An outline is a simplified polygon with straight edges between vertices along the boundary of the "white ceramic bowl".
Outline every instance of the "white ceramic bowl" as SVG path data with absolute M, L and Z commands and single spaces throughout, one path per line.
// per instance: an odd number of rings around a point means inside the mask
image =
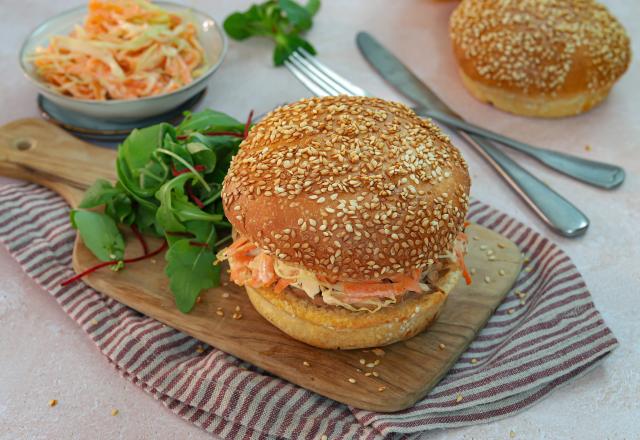
M 27 58 L 39 46 L 44 47 L 48 45 L 49 38 L 56 35 L 68 35 L 75 25 L 83 22 L 87 14 L 87 6 L 78 7 L 62 13 L 50 19 L 36 28 L 25 41 L 20 52 L 20 65 L 27 78 L 49 99 L 63 108 L 91 117 L 119 121 L 151 117 L 171 110 L 194 96 L 205 88 L 209 79 L 221 64 L 227 51 L 227 39 L 223 31 L 215 20 L 203 12 L 174 3 L 158 1 L 156 4 L 170 11 L 181 12 L 188 10 L 197 29 L 198 37 L 210 66 L 203 74 L 192 82 L 174 92 L 137 99 L 100 101 L 80 99 L 63 95 L 50 88 L 38 77 L 35 66 Z

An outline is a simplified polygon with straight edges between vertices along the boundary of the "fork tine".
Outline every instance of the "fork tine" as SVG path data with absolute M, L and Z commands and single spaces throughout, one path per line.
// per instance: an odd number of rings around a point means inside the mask
M 338 84 L 350 94 L 358 96 L 368 96 L 365 90 L 355 85 L 323 64 L 314 56 L 303 48 L 298 48 L 297 52 L 316 68 L 324 73 L 328 77 Z
M 332 96 L 333 94 L 328 92 L 310 79 L 297 67 L 288 60 L 285 60 L 285 65 L 292 74 L 308 89 L 317 96 Z
M 338 93 L 335 94 L 341 94 L 352 95 L 351 91 L 343 87 L 338 83 L 319 69 L 305 57 L 303 57 L 299 52 L 293 52 L 290 57 L 291 61 L 296 63 L 297 65 L 306 70 L 309 75 L 312 75 L 323 81 L 330 86 Z
M 322 87 L 325 91 L 331 95 L 338 95 L 346 92 L 340 89 L 335 87 L 328 81 L 320 75 L 317 74 L 308 67 L 308 63 L 304 63 L 293 55 L 289 57 L 288 61 L 294 66 L 310 80 L 317 84 L 318 86 Z

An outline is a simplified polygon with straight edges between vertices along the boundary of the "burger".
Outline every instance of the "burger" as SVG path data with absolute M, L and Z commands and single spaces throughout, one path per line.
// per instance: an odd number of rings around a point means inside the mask
M 427 328 L 436 318 L 448 295 L 463 273 L 466 242 L 464 232 L 470 182 L 467 165 L 459 152 L 436 125 L 420 118 L 405 105 L 375 98 L 340 96 L 306 99 L 275 109 L 252 128 L 233 160 L 223 184 L 222 196 L 225 213 L 233 227 L 234 242 L 218 254 L 218 259 L 229 263 L 231 281 L 245 288 L 251 302 L 260 315 L 291 337 L 317 347 L 335 349 L 350 349 L 381 346 L 407 339 Z

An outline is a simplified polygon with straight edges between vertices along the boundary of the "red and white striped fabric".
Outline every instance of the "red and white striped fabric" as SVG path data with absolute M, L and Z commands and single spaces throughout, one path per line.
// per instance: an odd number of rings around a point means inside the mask
M 351 408 L 284 381 L 212 347 L 205 347 L 205 353 L 197 353 L 198 341 L 128 308 L 81 283 L 60 287 L 60 282 L 72 275 L 71 256 L 75 233 L 68 224 L 68 208 L 61 198 L 47 189 L 31 184 L 14 184 L 0 188 L 0 239 L 26 272 L 56 299 L 64 311 L 82 326 L 100 350 L 121 374 L 161 401 L 179 416 L 222 438 L 318 438 L 325 434 L 328 438 L 405 438 L 426 430 L 482 423 L 514 414 L 539 401 L 555 388 L 587 372 L 616 347 L 617 341 L 596 310 L 584 281 L 565 253 L 547 239 L 522 224 L 478 201 L 472 202 L 469 219 L 511 238 L 529 258 L 530 271 L 523 271 L 515 287 L 457 364 L 433 391 L 412 408 L 397 413 L 385 414 Z M 528 293 L 525 304 L 521 306 L 516 290 Z

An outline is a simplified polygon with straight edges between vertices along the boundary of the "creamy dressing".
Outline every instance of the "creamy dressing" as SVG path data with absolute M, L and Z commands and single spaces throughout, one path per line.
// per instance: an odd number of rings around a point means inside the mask
M 397 302 L 398 298 L 407 292 L 397 296 L 393 294 L 386 295 L 382 294 L 378 297 L 360 298 L 356 300 L 350 297 L 344 291 L 341 283 L 332 284 L 327 282 L 320 281 L 313 272 L 286 263 L 278 259 L 274 258 L 273 268 L 276 275 L 280 278 L 291 281 L 290 286 L 299 289 L 313 301 L 319 294 L 325 304 L 342 307 L 352 311 L 365 311 L 374 312 Z M 421 291 L 416 293 L 428 293 L 433 291 L 432 285 L 437 286 L 440 271 L 443 267 L 443 260 L 448 260 L 459 266 L 458 255 L 463 256 L 466 252 L 466 241 L 463 237 L 459 237 L 455 241 L 452 251 L 440 256 L 437 262 L 426 268 L 421 275 L 419 284 Z M 220 261 L 228 258 L 224 250 L 217 255 Z M 249 254 L 254 256 L 262 252 L 258 249 L 253 249 Z M 249 268 L 255 260 L 248 264 Z

